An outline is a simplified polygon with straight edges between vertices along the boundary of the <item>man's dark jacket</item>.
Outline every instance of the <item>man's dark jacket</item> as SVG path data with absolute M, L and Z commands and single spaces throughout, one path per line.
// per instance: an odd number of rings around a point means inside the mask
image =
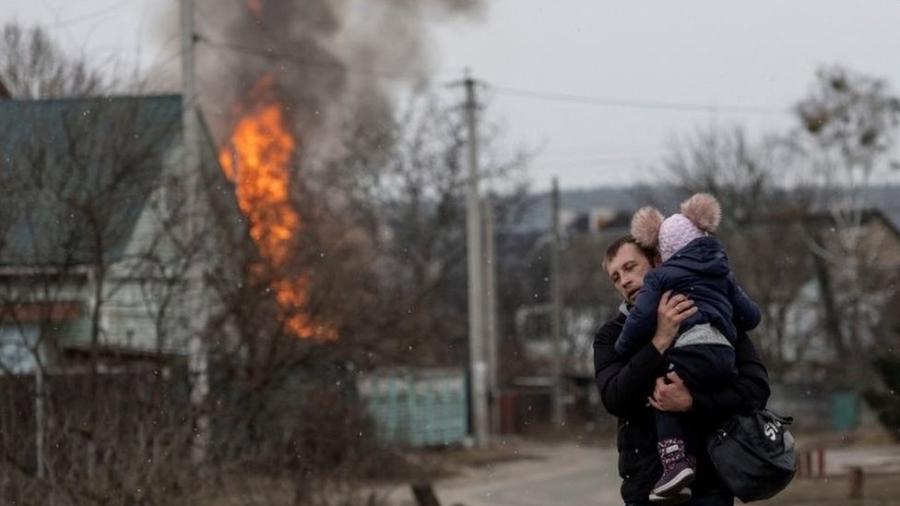
M 708 236 L 695 239 L 662 264 L 648 272 L 625 325 L 616 343 L 616 351 L 621 355 L 629 356 L 652 338 L 656 328 L 657 308 L 663 293 L 670 290 L 674 293 L 688 294 L 698 310 L 681 324 L 679 334 L 696 325 L 707 323 L 713 324 L 733 345 L 737 338 L 737 331 L 750 331 L 758 325 L 761 315 L 757 306 L 736 283 L 723 247 L 716 238 Z
M 662 372 L 664 359 L 651 343 L 644 344 L 633 356 L 623 358 L 615 352 L 614 345 L 626 319 L 623 313 L 608 322 L 599 329 L 594 338 L 594 355 L 595 375 L 602 402 L 607 411 L 618 418 L 617 444 L 619 455 L 619 473 L 623 480 L 621 491 L 624 501 L 645 501 L 662 472 L 656 448 L 657 439 L 653 411 L 647 404 L 647 399 L 652 393 L 656 378 Z M 735 348 L 737 379 L 726 387 L 706 393 L 693 393 L 693 406 L 685 422 L 702 435 L 708 434 L 732 414 L 764 408 L 770 394 L 767 371 L 760 360 L 752 342 L 745 333 L 739 332 Z M 697 451 L 698 467 L 697 480 L 691 487 L 695 496 L 727 491 L 718 478 L 705 451 Z

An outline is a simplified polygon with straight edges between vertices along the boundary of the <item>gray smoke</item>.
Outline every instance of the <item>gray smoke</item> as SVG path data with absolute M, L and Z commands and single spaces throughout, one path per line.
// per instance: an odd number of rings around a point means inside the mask
M 421 84 L 433 73 L 434 48 L 429 33 L 429 25 L 459 18 L 477 20 L 484 12 L 483 0 L 261 0 L 197 0 L 196 11 L 198 82 L 201 103 L 218 141 L 227 135 L 239 112 L 233 105 L 248 102 L 250 94 L 263 74 L 272 76 L 270 91 L 282 102 L 304 146 L 324 146 L 343 118 L 349 115 L 378 115 L 390 110 L 389 93 L 394 86 Z M 178 10 L 169 14 L 169 26 L 177 26 Z

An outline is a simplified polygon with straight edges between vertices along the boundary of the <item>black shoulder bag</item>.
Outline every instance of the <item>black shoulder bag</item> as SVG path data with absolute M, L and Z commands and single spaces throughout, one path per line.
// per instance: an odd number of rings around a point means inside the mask
M 736 415 L 729 418 L 707 441 L 707 448 L 713 464 L 722 480 L 739 499 L 744 502 L 767 499 L 775 495 L 786 487 L 794 477 L 796 466 L 793 435 L 785 428 L 793 422 L 792 417 L 782 417 L 769 410 L 761 410 L 748 415 Z

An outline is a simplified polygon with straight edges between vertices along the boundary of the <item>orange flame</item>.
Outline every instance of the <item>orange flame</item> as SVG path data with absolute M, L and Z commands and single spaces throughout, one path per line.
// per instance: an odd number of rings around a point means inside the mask
M 246 0 L 246 4 L 248 8 L 254 13 L 256 17 L 261 17 L 263 4 L 263 0 Z
M 231 138 L 231 146 L 220 150 L 220 162 L 228 178 L 236 184 L 239 206 L 249 220 L 251 237 L 257 242 L 267 258 L 276 267 L 283 266 L 288 252 L 289 242 L 299 228 L 300 219 L 288 201 L 288 187 L 289 181 L 287 167 L 293 155 L 296 143 L 285 128 L 281 108 L 276 104 L 266 104 L 254 113 L 241 118 L 235 126 Z
M 251 112 L 243 115 L 233 128 L 229 144 L 219 150 L 219 160 L 226 177 L 235 184 L 239 207 L 250 223 L 250 235 L 275 273 L 285 268 L 293 239 L 301 228 L 301 218 L 290 203 L 288 190 L 290 181 L 288 169 L 295 152 L 297 143 L 287 127 L 281 105 L 273 101 L 264 101 Z M 305 312 L 308 304 L 308 276 L 302 275 L 292 279 L 281 279 L 274 282 L 275 297 L 284 315 L 286 328 L 296 336 L 330 340 L 336 337 L 333 329 L 313 323 Z M 271 78 L 261 79 L 250 95 L 256 97 L 271 84 Z

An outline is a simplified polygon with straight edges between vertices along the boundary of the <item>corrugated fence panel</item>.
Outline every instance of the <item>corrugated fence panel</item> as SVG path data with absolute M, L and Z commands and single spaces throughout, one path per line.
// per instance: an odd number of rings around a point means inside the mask
M 467 410 L 466 403 L 465 383 L 462 371 L 455 369 L 391 369 L 360 377 L 358 381 L 358 390 L 376 423 L 378 436 L 383 443 L 417 447 L 445 445 L 462 442 L 466 435 Z

